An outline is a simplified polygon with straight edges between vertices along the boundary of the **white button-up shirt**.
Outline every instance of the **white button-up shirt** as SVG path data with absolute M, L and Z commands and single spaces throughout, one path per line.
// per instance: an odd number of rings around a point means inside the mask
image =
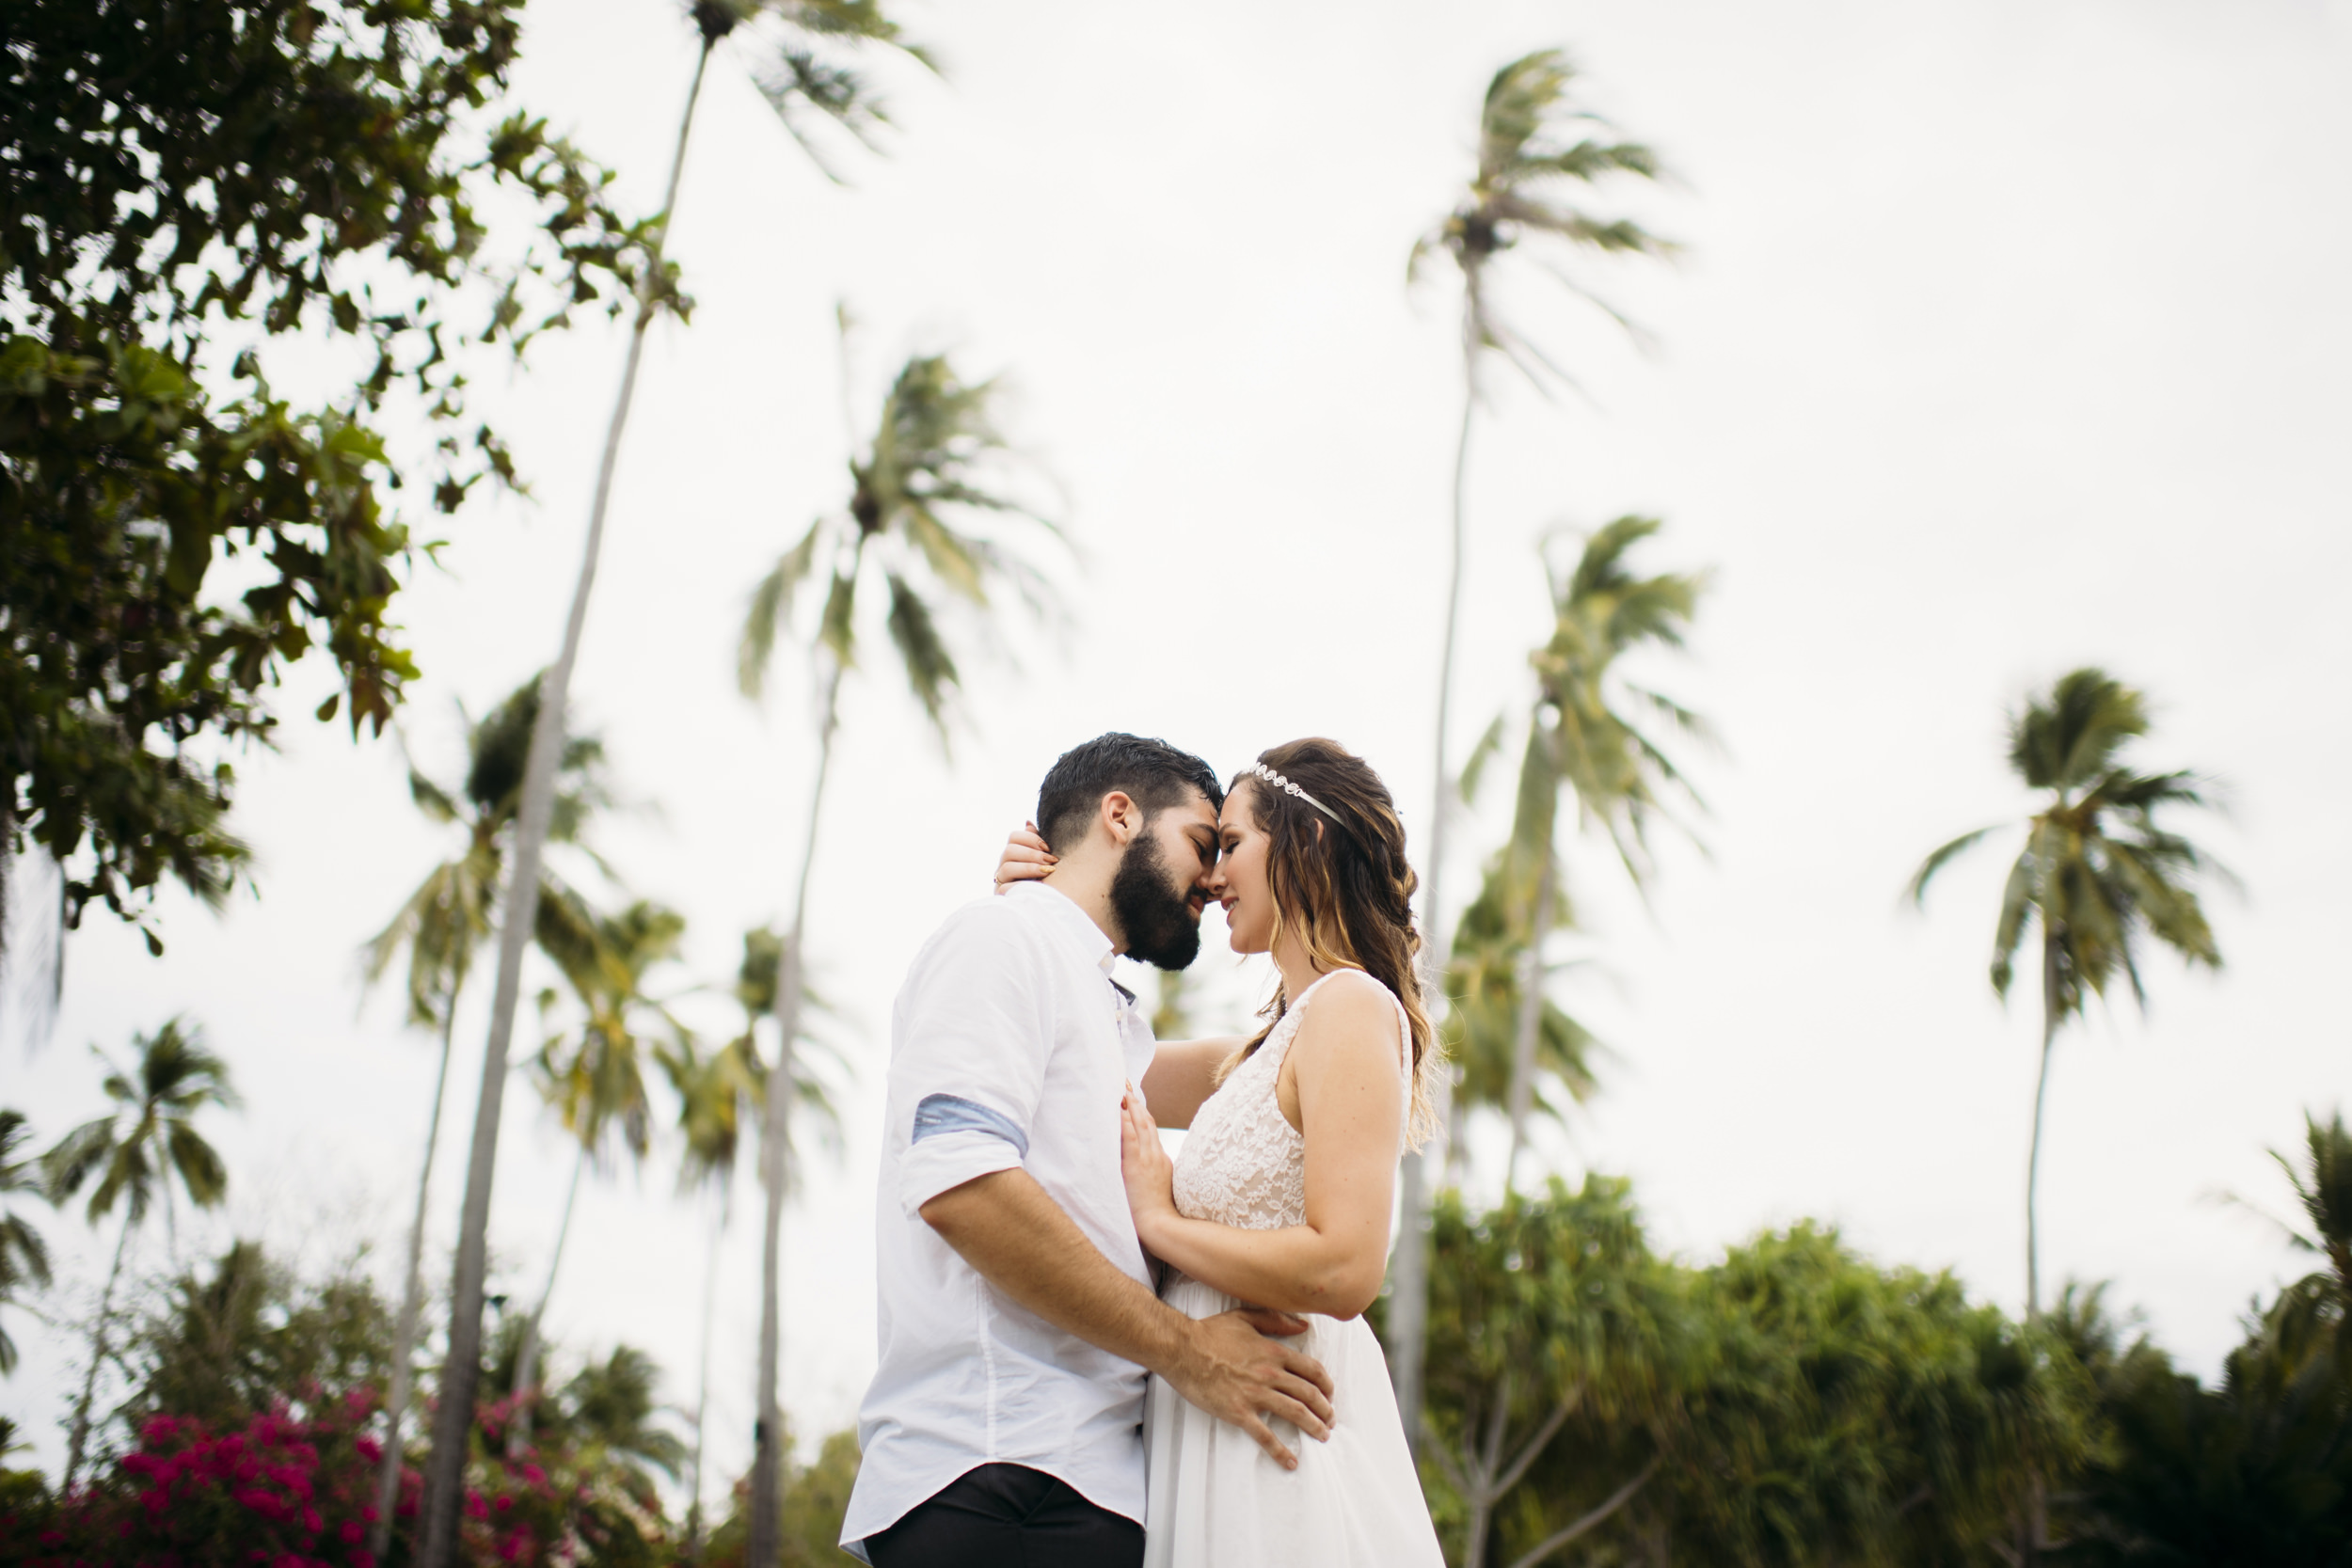
M 997 1291 L 936 1234 L 917 1211 L 932 1197 L 993 1171 L 1024 1167 L 1104 1256 L 1148 1290 L 1150 1276 L 1123 1192 L 1118 1108 L 1126 1084 L 1143 1081 L 1154 1044 L 1133 996 L 1111 981 L 1112 943 L 1074 901 L 1042 883 L 1025 882 L 956 911 L 915 956 L 895 1004 L 878 1208 L 879 1367 L 860 1411 L 861 1466 L 845 1515 L 842 1542 L 850 1551 L 973 1468 L 991 1463 L 1019 1464 L 1057 1477 L 1100 1507 L 1141 1522 L 1145 1514 L 1144 1369 L 1050 1325 Z

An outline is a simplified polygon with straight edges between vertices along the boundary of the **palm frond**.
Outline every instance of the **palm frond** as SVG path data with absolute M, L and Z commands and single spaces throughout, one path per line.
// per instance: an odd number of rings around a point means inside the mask
M 940 636 L 929 608 L 897 573 L 886 577 L 889 591 L 888 629 L 913 690 L 944 741 L 946 737 L 943 705 L 947 689 L 958 684 L 959 675 L 951 656 Z
M 777 631 L 787 621 L 791 597 L 811 571 L 823 523 L 821 519 L 811 527 L 790 549 L 787 550 L 753 591 L 739 645 L 738 684 L 743 694 L 755 700 L 763 694 L 767 669 L 771 661 Z
M 843 668 L 855 665 L 855 607 L 856 575 L 837 573 L 833 578 L 820 618 L 818 641 Z
M 1936 875 L 1951 861 L 1971 848 L 1998 828 L 1997 823 L 1965 832 L 1939 847 L 1925 859 L 1907 885 L 1904 896 L 1916 907 L 1923 907 L 1928 887 Z
M 1486 767 L 1500 752 L 1505 736 L 1506 716 L 1499 713 L 1491 721 L 1473 747 L 1460 772 L 1457 782 L 1457 793 L 1463 803 L 1473 803 L 1481 790 Z
M 2013 863 L 2005 886 L 1995 931 L 1990 974 L 1995 993 L 2005 998 L 2012 979 L 2014 957 L 2023 939 L 2026 925 L 2034 913 L 2035 866 L 2033 847 L 2030 843 Z

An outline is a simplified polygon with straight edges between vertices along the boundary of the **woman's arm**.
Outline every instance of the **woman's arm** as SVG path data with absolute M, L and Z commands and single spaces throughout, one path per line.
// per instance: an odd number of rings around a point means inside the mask
M 1150 1252 L 1205 1283 L 1254 1305 L 1293 1312 L 1355 1318 L 1377 1296 L 1385 1270 L 1396 1157 L 1406 1110 L 1396 1011 L 1385 990 L 1369 980 L 1336 980 L 1320 992 L 1291 1047 L 1286 1071 L 1295 1076 L 1305 1149 L 1306 1222 L 1274 1231 L 1246 1229 L 1184 1217 L 1173 1207 L 1171 1164 L 1160 1145 L 1151 1110 L 1130 1096 L 1122 1126 L 1122 1153 L 1139 1236 Z
M 1241 1037 L 1225 1037 L 1199 1040 L 1164 1042 L 1158 1046 L 1150 1068 L 1140 1086 L 1152 1119 L 1162 1127 L 1187 1129 L 1200 1107 L 1216 1089 L 1216 1069 L 1242 1045 Z

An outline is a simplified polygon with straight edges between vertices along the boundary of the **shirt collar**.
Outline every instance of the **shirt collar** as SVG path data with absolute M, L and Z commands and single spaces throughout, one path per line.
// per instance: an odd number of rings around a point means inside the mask
M 1116 955 L 1110 939 L 1083 909 L 1065 894 L 1040 880 L 1024 880 L 1008 888 L 1003 896 L 1035 904 L 1041 910 L 1053 911 L 1049 917 L 1073 940 L 1083 945 L 1092 960 L 1107 978 L 1112 973 Z

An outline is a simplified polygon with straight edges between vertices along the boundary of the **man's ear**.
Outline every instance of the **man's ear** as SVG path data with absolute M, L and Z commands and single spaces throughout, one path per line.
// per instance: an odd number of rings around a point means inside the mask
M 1141 831 L 1145 815 L 1139 804 L 1122 791 L 1113 790 L 1104 795 L 1098 809 L 1098 819 L 1114 845 L 1122 848 Z

